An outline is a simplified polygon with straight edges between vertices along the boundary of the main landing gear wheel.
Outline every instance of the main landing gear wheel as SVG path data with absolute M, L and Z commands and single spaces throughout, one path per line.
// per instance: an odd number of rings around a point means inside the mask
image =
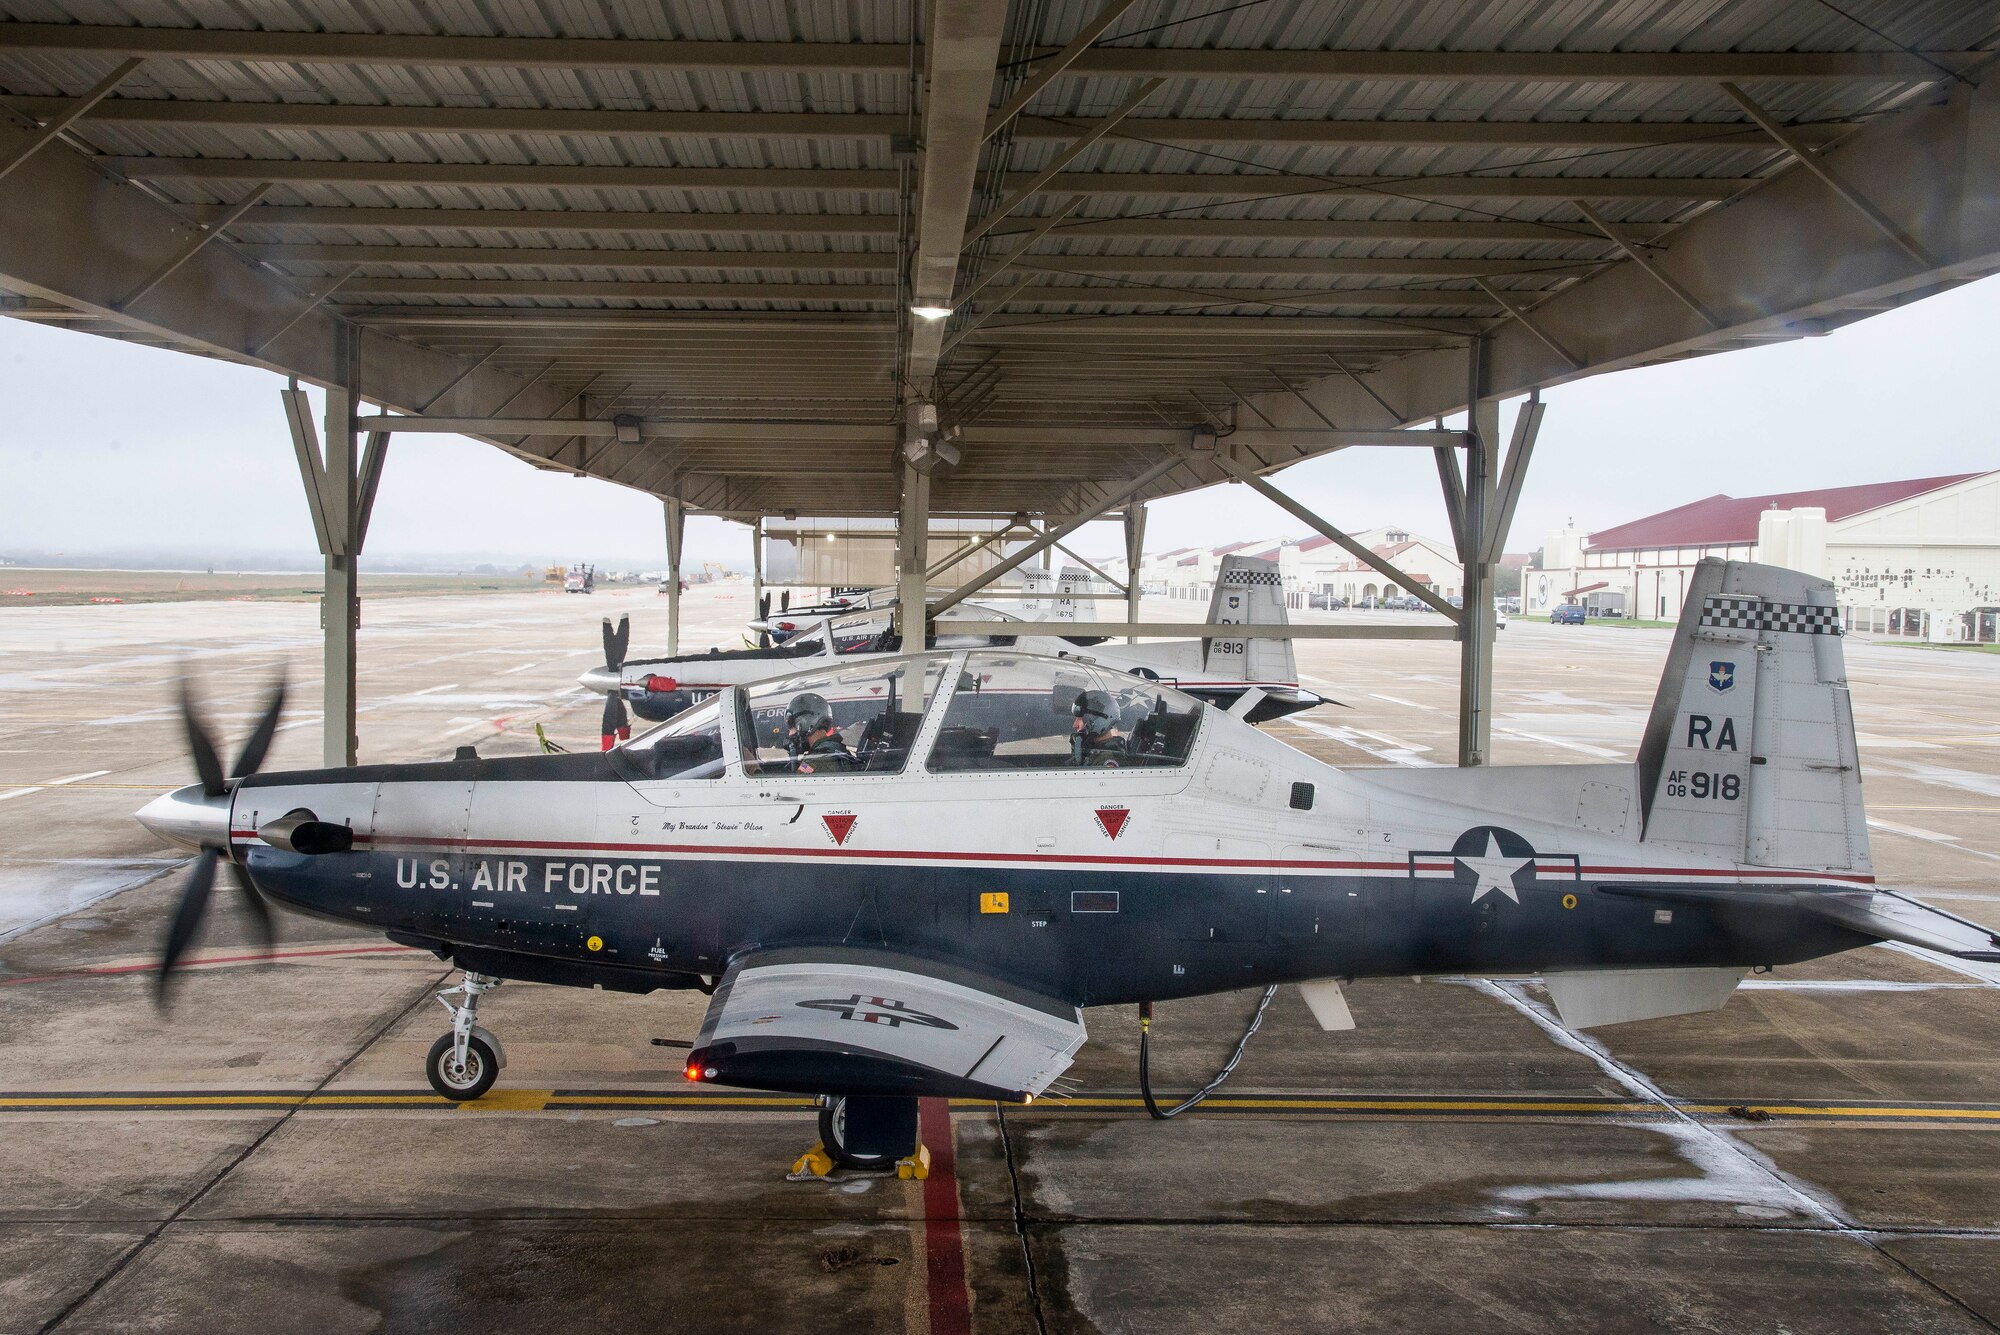
M 892 1169 L 898 1160 L 910 1154 L 917 1139 L 918 1105 L 916 1099 L 872 1096 L 830 1096 L 822 1100 L 819 1122 L 820 1141 L 837 1166 L 853 1169 Z
M 473 1035 L 467 1036 L 463 1058 L 456 1055 L 457 1041 L 454 1034 L 448 1033 L 439 1037 L 430 1049 L 426 1064 L 426 1073 L 433 1088 L 443 1097 L 456 1101 L 477 1100 L 492 1087 L 499 1073 L 498 1057 L 484 1039 Z

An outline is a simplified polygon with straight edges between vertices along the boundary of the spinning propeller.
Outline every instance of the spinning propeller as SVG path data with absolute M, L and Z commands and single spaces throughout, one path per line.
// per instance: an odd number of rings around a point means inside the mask
M 169 928 L 162 951 L 155 999 L 164 1005 L 175 968 L 196 934 L 213 890 L 217 861 L 229 857 L 229 782 L 258 772 L 272 743 L 285 700 L 285 686 L 282 678 L 274 687 L 264 711 L 226 778 L 216 749 L 196 711 L 186 683 L 182 682 L 180 702 L 183 722 L 198 781 L 199 798 L 187 789 L 170 796 L 188 807 L 215 813 L 219 807 L 220 820 L 196 820 L 202 829 L 197 856 Z M 229 860 L 233 882 L 251 915 L 258 936 L 267 950 L 275 940 L 270 912 L 242 864 Z
M 769 626 L 771 611 L 771 594 L 767 591 L 760 595 L 758 613 L 758 623 L 760 627 L 758 634 L 758 648 L 767 650 L 773 647 Z
M 601 727 L 601 749 L 608 751 L 618 742 L 630 738 L 630 724 L 621 688 L 615 684 L 606 694 Z M 602 622 L 603 645 L 607 668 L 615 681 L 622 671 L 629 642 L 629 617 L 621 617 L 616 631 L 607 617 Z

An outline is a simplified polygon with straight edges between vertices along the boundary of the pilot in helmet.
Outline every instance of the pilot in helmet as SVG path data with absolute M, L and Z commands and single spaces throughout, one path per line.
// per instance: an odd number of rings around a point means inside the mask
M 803 774 L 851 770 L 857 767 L 857 762 L 836 727 L 830 706 L 823 696 L 813 692 L 803 692 L 793 698 L 786 708 L 787 744 L 797 758 L 796 772 Z
M 1081 691 L 1072 709 L 1073 716 L 1071 745 L 1074 763 L 1081 765 L 1117 766 L 1117 757 L 1127 753 L 1127 739 L 1119 727 L 1121 716 L 1116 702 L 1110 692 L 1099 689 Z

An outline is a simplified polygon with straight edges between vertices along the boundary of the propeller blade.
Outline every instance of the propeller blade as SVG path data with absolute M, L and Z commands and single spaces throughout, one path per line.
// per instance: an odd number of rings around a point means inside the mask
M 615 673 L 624 666 L 629 638 L 629 617 L 622 617 L 615 631 L 609 618 L 602 619 L 602 641 L 607 667 Z
M 219 852 L 205 847 L 198 855 L 170 926 L 162 951 L 155 1000 L 164 1004 L 172 972 L 196 934 L 211 894 Z
M 184 727 L 199 781 L 205 794 L 212 797 L 221 795 L 225 790 L 224 777 L 220 760 L 214 747 L 197 715 L 187 683 L 182 680 L 180 702 Z
M 759 598 L 759 620 L 768 620 L 770 614 L 771 596 L 767 590 Z
M 275 735 L 286 698 L 286 685 L 281 677 L 275 684 L 265 709 L 255 729 L 244 745 L 231 772 L 232 778 L 254 774 L 260 769 Z
M 601 734 L 602 750 L 609 750 L 629 728 L 625 704 L 620 693 L 615 690 L 607 693 L 602 717 Z
M 781 592 L 781 612 L 789 612 L 791 601 L 791 591 L 787 589 Z
M 262 895 L 255 886 L 246 868 L 232 861 L 229 866 L 233 881 L 251 917 L 254 931 L 266 952 L 270 951 L 275 944 L 275 931 L 271 913 Z

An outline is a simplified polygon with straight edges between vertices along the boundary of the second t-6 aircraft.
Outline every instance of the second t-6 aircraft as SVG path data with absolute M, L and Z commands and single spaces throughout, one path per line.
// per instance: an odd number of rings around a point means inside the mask
M 1826 582 L 1770 567 L 1709 561 L 1700 565 L 1635 762 L 1584 765 L 1354 771 L 1331 767 L 1172 687 L 1081 662 L 998 647 L 830 663 L 720 695 L 610 752 L 254 774 L 277 717 L 274 707 L 229 778 L 189 714 L 200 783 L 153 802 L 140 816 L 151 829 L 201 851 L 165 951 L 169 969 L 188 944 L 222 859 L 252 899 L 367 926 L 463 967 L 453 1027 L 432 1048 L 428 1075 L 449 1098 L 474 1098 L 491 1086 L 505 1053 L 475 1017 L 478 996 L 503 978 L 637 992 L 694 987 L 712 993 L 684 1072 L 700 1082 L 829 1096 L 821 1132 L 838 1159 L 872 1163 L 906 1150 L 918 1095 L 1025 1101 L 1050 1088 L 1085 1039 L 1082 1008 L 1301 982 L 1325 1024 L 1342 1022 L 1341 983 L 1375 975 L 1541 975 L 1565 1020 L 1582 1026 L 1719 1007 L 1745 972 L 1888 940 L 1975 959 L 2000 959 L 1989 930 L 1874 885 L 1834 592 Z

